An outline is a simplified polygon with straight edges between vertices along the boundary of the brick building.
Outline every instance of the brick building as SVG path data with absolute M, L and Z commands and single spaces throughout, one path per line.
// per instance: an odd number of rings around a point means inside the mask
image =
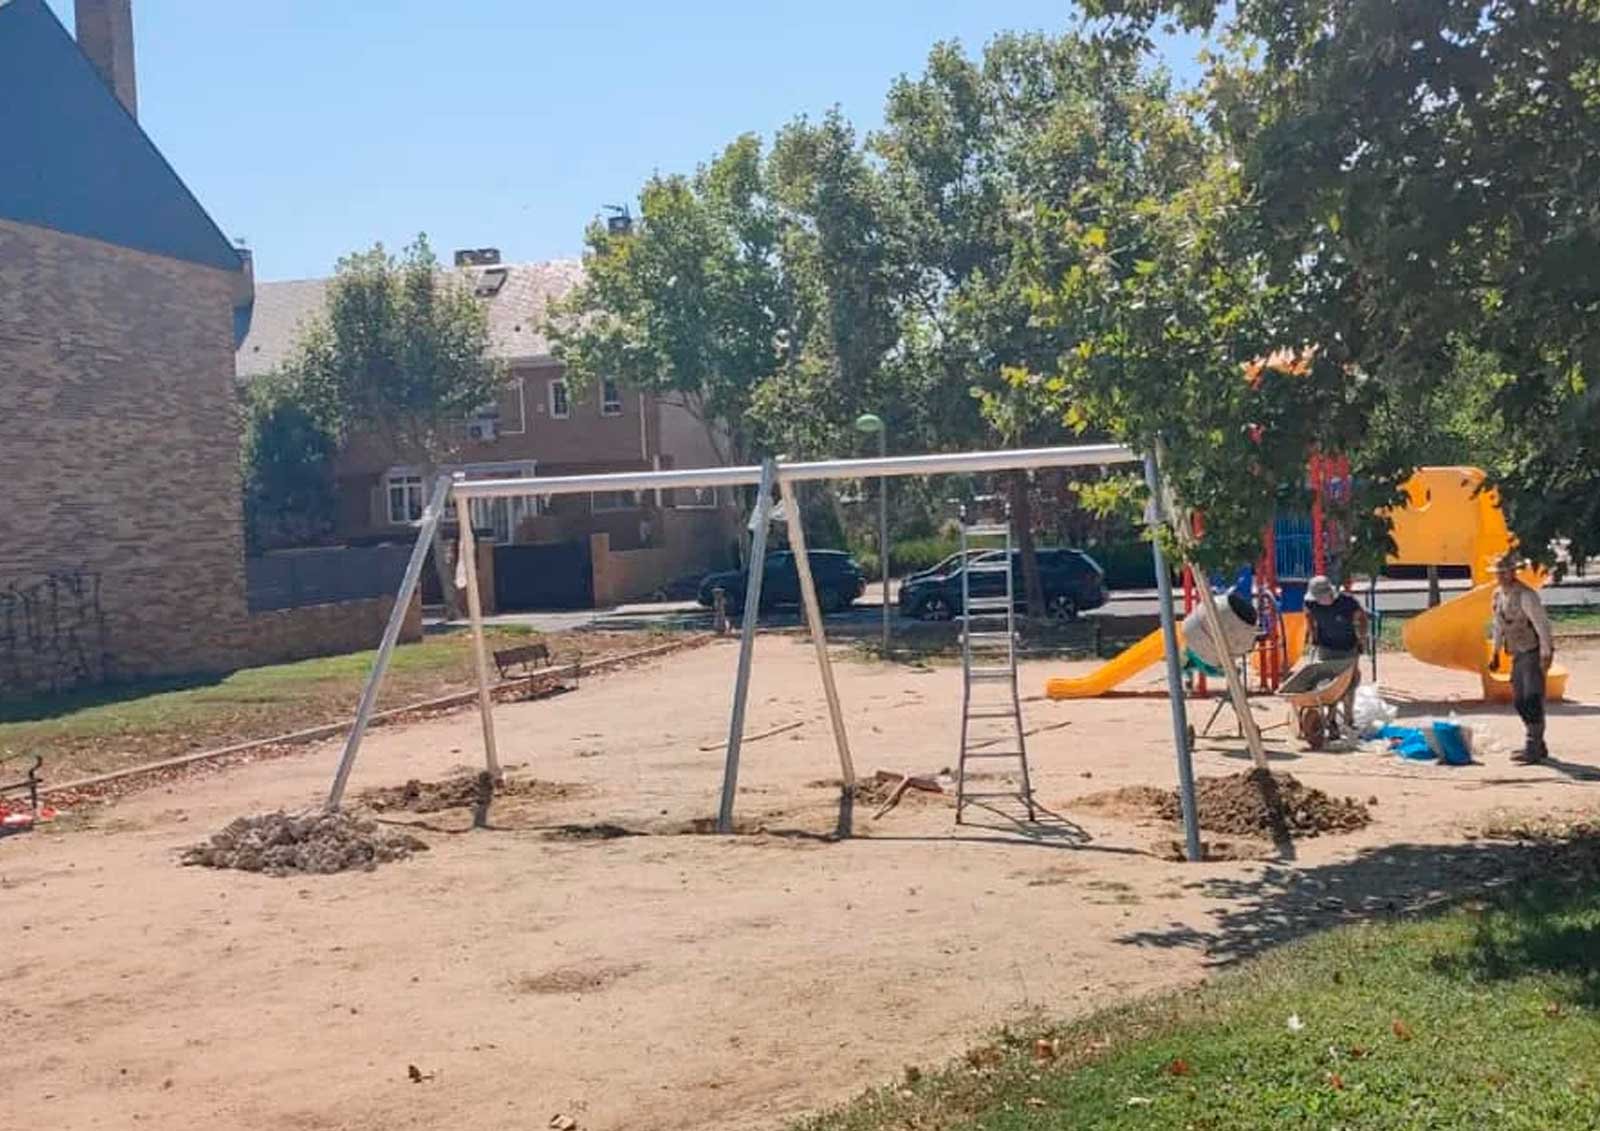
M 711 433 L 683 404 L 604 381 L 591 390 L 572 387 L 544 332 L 549 303 L 569 292 L 582 278 L 578 261 L 504 263 L 495 249 L 456 252 L 454 270 L 486 307 L 491 351 L 506 367 L 508 379 L 499 403 L 476 420 L 462 422 L 461 446 L 452 467 L 472 478 L 567 475 L 709 466 L 722 462 Z M 725 564 L 740 533 L 738 501 L 732 491 L 631 492 L 559 497 L 542 503 L 534 497 L 475 501 L 474 526 L 483 541 L 500 547 L 580 545 L 590 557 L 595 581 L 590 595 L 598 604 L 648 595 L 676 579 Z M 357 435 L 338 456 L 335 471 L 339 508 L 336 536 L 352 543 L 406 537 L 422 509 L 425 484 L 418 468 L 404 458 Z M 272 372 L 290 359 L 304 328 L 325 309 L 329 279 L 258 283 L 252 325 L 237 354 L 241 381 Z M 515 562 L 528 562 L 527 571 L 553 569 L 549 557 L 500 553 L 506 604 L 540 603 L 538 590 L 503 574 Z
M 130 0 L 77 0 L 76 43 L 41 0 L 0 0 L 0 259 L 0 536 L 0 694 L 24 694 L 108 678 L 233 667 L 247 625 L 233 372 L 235 347 L 249 322 L 253 290 L 248 262 L 232 246 L 137 124 Z

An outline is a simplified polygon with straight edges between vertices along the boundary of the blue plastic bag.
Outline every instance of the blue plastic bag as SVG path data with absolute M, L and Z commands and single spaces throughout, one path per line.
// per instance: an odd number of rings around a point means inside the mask
M 1401 756 L 1412 760 L 1427 761 L 1436 761 L 1437 756 L 1423 731 L 1416 728 L 1396 726 L 1390 723 L 1379 731 L 1378 736 L 1388 742 L 1392 751 Z
M 1447 721 L 1438 721 L 1433 724 L 1434 737 L 1443 761 L 1447 764 L 1455 766 L 1471 764 L 1471 756 L 1460 724 Z

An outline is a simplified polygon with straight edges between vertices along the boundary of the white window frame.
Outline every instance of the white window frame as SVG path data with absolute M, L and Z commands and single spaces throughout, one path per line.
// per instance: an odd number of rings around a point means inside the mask
M 419 523 L 426 505 L 425 488 L 421 474 L 409 468 L 391 468 L 385 474 L 384 480 L 385 494 L 385 513 L 390 526 L 412 526 Z M 405 510 L 405 516 L 396 517 L 396 490 L 401 491 L 400 500 Z
M 684 510 L 713 510 L 719 507 L 718 490 L 714 487 L 695 487 L 693 488 L 674 488 L 673 493 L 673 508 Z
M 470 499 L 469 506 L 474 530 L 493 531 L 482 539 L 492 544 L 508 544 L 515 541 L 517 529 L 525 518 L 549 514 L 549 496 L 530 495 L 487 499 Z M 514 478 L 533 478 L 536 474 L 536 463 L 532 461 L 503 461 L 469 464 L 449 469 L 450 473 L 461 472 L 467 480 Z
M 600 378 L 600 414 L 605 417 L 621 417 L 624 412 L 624 396 L 619 381 L 614 378 Z M 608 398 L 608 391 L 615 390 L 615 399 Z
M 642 510 L 642 502 L 639 491 L 613 491 L 611 492 L 594 492 L 590 493 L 591 514 L 617 513 Z M 632 500 L 618 505 L 602 505 L 600 496 L 627 497 Z
M 547 405 L 550 418 L 557 420 L 565 420 L 571 417 L 571 395 L 570 388 L 565 378 L 550 378 L 547 384 Z M 561 399 L 563 403 L 559 412 L 557 408 L 557 392 L 558 386 L 561 391 Z

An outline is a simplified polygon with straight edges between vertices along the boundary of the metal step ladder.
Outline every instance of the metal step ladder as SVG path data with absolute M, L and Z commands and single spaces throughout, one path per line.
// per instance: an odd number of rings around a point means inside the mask
M 961 823 L 965 806 L 975 800 L 1007 798 L 1023 801 L 1029 822 L 1036 820 L 1018 691 L 1014 584 L 1009 506 L 1003 522 L 991 524 L 969 522 L 965 506 L 960 513 L 962 568 L 962 610 L 960 618 L 960 639 L 963 676 L 962 719 L 957 777 L 956 822 Z M 1020 764 L 1021 791 L 975 792 L 967 790 L 968 760 L 1015 760 Z M 981 595 L 972 595 L 973 578 L 1000 577 L 1001 586 L 980 585 Z

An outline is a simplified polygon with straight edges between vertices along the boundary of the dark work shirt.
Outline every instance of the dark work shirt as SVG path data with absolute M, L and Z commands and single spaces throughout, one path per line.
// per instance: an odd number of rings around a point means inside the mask
M 1358 644 L 1356 618 L 1361 609 L 1359 603 L 1348 594 L 1340 593 L 1330 605 L 1324 605 L 1309 600 L 1305 606 L 1308 618 L 1312 626 L 1312 642 L 1326 648 L 1342 651 L 1354 651 Z

